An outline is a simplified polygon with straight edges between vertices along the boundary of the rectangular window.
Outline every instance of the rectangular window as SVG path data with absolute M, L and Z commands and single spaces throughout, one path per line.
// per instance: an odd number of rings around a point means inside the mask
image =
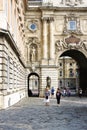
M 60 63 L 60 66 L 62 66 L 62 63 Z
M 73 70 L 70 70 L 69 75 L 69 77 L 73 77 L 74 75 Z
M 60 78 L 62 75 L 62 71 L 60 71 Z
M 68 30 L 74 31 L 75 29 L 76 31 L 76 21 L 69 21 L 68 24 Z
M 8 88 L 7 88 L 9 91 L 10 79 L 10 57 L 8 55 L 7 66 L 7 80 Z

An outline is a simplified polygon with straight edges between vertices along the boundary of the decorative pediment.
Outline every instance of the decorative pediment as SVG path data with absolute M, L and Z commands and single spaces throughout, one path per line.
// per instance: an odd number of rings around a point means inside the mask
M 35 44 L 39 44 L 38 38 L 36 37 L 29 37 L 26 44 L 28 45 Z
M 80 38 L 74 37 L 76 36 L 71 35 L 71 36 L 65 39 L 65 41 L 67 44 L 74 43 L 78 44 L 80 42 Z

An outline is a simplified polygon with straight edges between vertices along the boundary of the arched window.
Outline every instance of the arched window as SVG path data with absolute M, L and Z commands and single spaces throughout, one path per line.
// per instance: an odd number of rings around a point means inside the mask
M 62 87 L 62 80 L 60 80 L 60 87 Z

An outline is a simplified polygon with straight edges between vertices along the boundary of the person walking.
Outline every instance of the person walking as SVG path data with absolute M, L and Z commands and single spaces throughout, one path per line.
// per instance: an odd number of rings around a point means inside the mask
M 54 96 L 54 90 L 55 92 L 54 87 L 52 87 L 51 90 L 51 98 L 55 97 Z
M 64 88 L 63 93 L 64 98 L 66 95 L 66 88 Z
M 45 102 L 46 104 L 44 105 L 48 106 L 50 101 L 49 100 L 50 93 L 49 88 L 46 87 L 45 90 Z
M 56 93 L 57 104 L 60 105 L 61 93 L 60 89 L 58 87 Z
M 79 88 L 79 96 L 81 99 L 82 95 L 82 90 L 83 89 Z

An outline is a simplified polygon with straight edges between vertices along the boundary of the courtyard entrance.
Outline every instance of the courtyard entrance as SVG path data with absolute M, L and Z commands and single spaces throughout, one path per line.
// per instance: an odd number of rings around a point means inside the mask
M 30 96 L 34 97 L 39 96 L 39 77 L 37 73 L 30 73 L 28 77 L 28 96 L 29 96 L 32 97 Z
M 79 68 L 77 72 L 77 75 L 79 79 L 78 82 L 79 80 L 78 86 L 79 84 L 78 88 L 82 88 L 84 96 L 86 93 L 87 95 L 87 78 L 86 80 L 87 74 L 87 59 L 83 53 L 77 50 L 71 49 L 73 50 L 68 50 L 62 53 L 60 57 L 67 56 L 71 57 L 72 58 L 78 63 Z

